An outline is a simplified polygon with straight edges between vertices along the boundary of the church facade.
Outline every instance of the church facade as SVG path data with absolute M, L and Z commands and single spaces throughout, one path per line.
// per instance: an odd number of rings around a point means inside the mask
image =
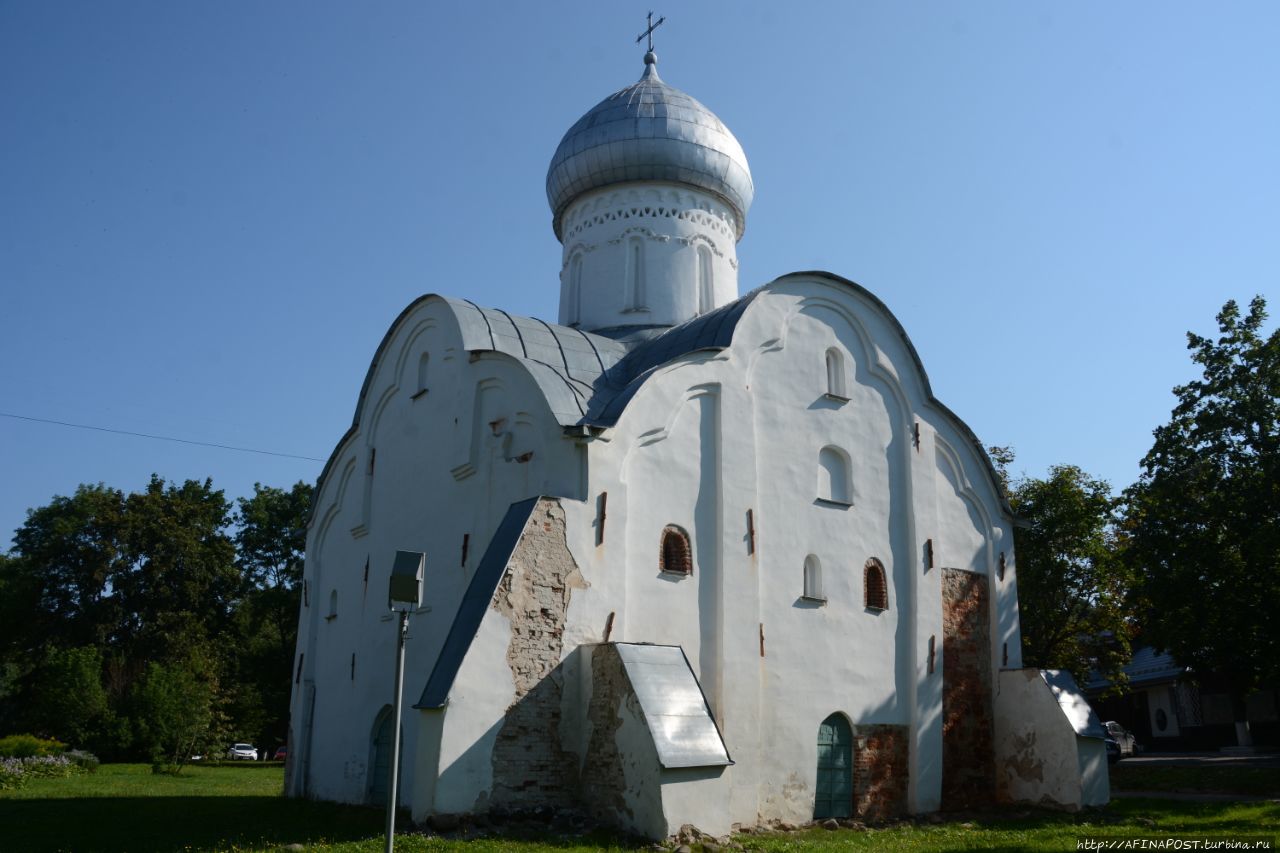
M 858 816 L 871 819 L 993 802 L 1019 767 L 1000 744 L 999 683 L 1021 665 L 1012 517 L 980 441 L 931 392 L 923 367 L 903 328 L 879 299 L 857 284 L 826 272 L 795 272 L 739 297 L 736 252 L 754 191 L 747 160 L 728 128 L 699 102 L 662 81 L 650 52 L 642 79 L 601 102 L 566 132 L 547 173 L 548 196 L 563 253 L 559 324 L 520 317 L 447 296 L 424 295 L 397 317 L 372 360 L 351 428 L 338 444 L 321 478 L 310 528 L 294 682 L 287 786 L 291 795 L 374 803 L 386 794 L 396 624 L 386 605 L 387 577 L 396 549 L 426 553 L 425 605 L 410 619 L 399 799 L 415 818 L 565 807 L 655 838 L 690 823 L 717 835 L 737 824 Z

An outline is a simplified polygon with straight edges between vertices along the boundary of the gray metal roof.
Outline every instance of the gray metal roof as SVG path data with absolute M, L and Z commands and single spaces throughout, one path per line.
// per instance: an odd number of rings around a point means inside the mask
M 646 55 L 646 68 L 640 80 L 604 99 L 569 128 L 553 156 L 546 179 L 547 197 L 553 213 L 553 226 L 559 238 L 561 214 L 575 198 L 590 190 L 619 183 L 637 181 L 666 181 L 690 185 L 716 194 L 736 211 L 739 238 L 755 191 L 744 151 L 734 136 L 714 113 L 685 93 L 659 79 L 653 53 Z
M 1060 707 L 1078 736 L 1104 738 L 1105 732 L 1099 719 L 1083 695 L 1070 672 L 1063 670 L 1045 670 L 1041 669 L 1040 673 L 1057 700 Z
M 1130 663 L 1123 667 L 1130 687 L 1174 682 L 1188 672 L 1188 668 L 1178 664 L 1168 652 L 1159 652 L 1151 646 L 1143 646 L 1133 653 Z M 1103 689 L 1111 685 L 1111 681 L 1096 672 L 1090 672 L 1085 688 L 1091 691 Z
M 482 308 L 469 301 L 444 298 L 454 312 L 466 350 L 477 352 L 501 352 L 522 360 L 541 389 L 552 411 L 562 425 L 578 424 L 588 417 L 590 401 L 596 396 L 600 377 L 627 354 L 626 345 L 604 337 L 495 309 Z
M 442 648 L 418 702 L 414 707 L 421 709 L 437 709 L 445 705 L 459 669 L 504 574 L 512 554 L 535 507 L 540 498 L 534 497 L 512 504 L 492 537 L 464 595 Z
M 663 768 L 677 768 L 725 766 L 733 763 L 696 678 L 680 646 L 616 643 L 615 647 L 626 671 L 633 690 L 639 702 Z
M 658 336 L 637 343 L 605 375 L 597 393 L 591 400 L 586 421 L 593 425 L 610 426 L 615 425 L 630 400 L 654 371 L 678 358 L 696 351 L 725 349 L 730 345 L 737 322 L 762 288 L 719 308 L 670 329 Z
M 810 271 L 788 274 L 720 308 L 663 331 L 637 328 L 610 330 L 618 339 L 478 306 L 469 301 L 428 294 L 411 303 L 391 325 L 375 353 L 359 397 L 351 429 L 340 440 L 320 476 L 318 487 L 324 482 L 347 438 L 357 430 L 374 376 L 392 338 L 404 320 L 426 300 L 440 300 L 452 308 L 465 349 L 474 352 L 500 352 L 517 359 L 527 367 L 561 426 L 613 427 L 630 401 L 655 370 L 693 352 L 723 349 L 730 345 L 738 322 L 758 295 L 796 278 L 817 278 L 851 289 L 876 306 L 901 338 L 917 369 L 927 397 L 965 435 L 994 482 L 998 481 L 984 446 L 965 423 L 934 396 L 919 355 L 900 323 L 879 298 L 858 284 L 826 271 Z M 1015 515 L 1002 494 L 1002 508 L 1011 519 Z

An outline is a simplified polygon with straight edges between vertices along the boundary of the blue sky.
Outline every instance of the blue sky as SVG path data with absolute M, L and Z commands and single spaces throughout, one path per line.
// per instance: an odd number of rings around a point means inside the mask
M 560 255 L 544 193 L 545 168 L 564 130 L 599 99 L 639 78 L 642 52 L 633 42 L 650 7 L 629 3 L 224 2 L 0 3 L 0 412 L 324 458 L 349 424 L 368 362 L 391 320 L 417 295 L 434 291 L 554 320 Z M 1041 476 L 1050 464 L 1070 461 L 1122 488 L 1138 476 L 1138 462 L 1172 406 L 1171 386 L 1193 377 L 1184 332 L 1210 332 L 1222 302 L 1263 294 L 1280 313 L 1280 50 L 1278 3 L 687 2 L 654 9 L 668 20 L 655 36 L 662 77 L 712 108 L 737 135 L 750 160 L 757 193 L 739 253 L 744 291 L 793 270 L 828 269 L 869 287 L 897 314 L 920 353 L 936 393 L 988 443 L 1016 447 L 1015 471 Z M 153 472 L 168 479 L 210 478 L 231 497 L 316 477 L 323 464 L 99 433 L 0 417 L 0 548 L 31 508 L 88 481 L 139 490 Z

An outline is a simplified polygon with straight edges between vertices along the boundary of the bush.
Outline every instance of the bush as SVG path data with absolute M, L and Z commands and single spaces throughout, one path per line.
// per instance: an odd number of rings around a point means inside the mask
M 22 758 L 0 758 L 0 790 L 22 788 L 30 778 L 38 777 L 51 778 L 60 778 L 87 771 L 84 767 L 64 755 L 56 756 L 34 756 Z
M 21 759 L 23 763 L 25 772 L 32 777 L 46 777 L 55 778 L 69 776 L 77 772 L 81 772 L 81 768 L 64 755 L 57 756 L 39 756 Z
M 96 772 L 99 766 L 100 762 L 97 756 L 89 752 L 77 749 L 66 752 L 64 756 L 83 771 L 91 773 Z
M 0 790 L 5 790 L 21 788 L 25 783 L 27 778 L 24 768 L 22 759 L 12 758 L 0 758 Z
M 66 748 L 66 744 L 52 739 L 43 739 L 27 734 L 5 736 L 0 739 L 0 758 L 13 758 L 22 759 L 34 757 L 62 755 Z

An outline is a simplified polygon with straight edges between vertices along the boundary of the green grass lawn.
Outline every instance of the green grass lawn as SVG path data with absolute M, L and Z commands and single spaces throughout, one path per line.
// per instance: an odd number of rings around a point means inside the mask
M 0 851 L 156 851 L 273 850 L 297 842 L 312 850 L 371 853 L 382 850 L 382 811 L 281 798 L 282 770 L 278 765 L 188 767 L 180 776 L 153 775 L 146 765 L 103 765 L 96 774 L 59 779 L 35 779 L 24 790 L 0 792 Z M 791 834 L 738 836 L 748 851 L 823 851 L 871 849 L 897 851 L 1028 850 L 1074 850 L 1079 835 L 1268 834 L 1274 837 L 1280 829 L 1280 803 L 1192 803 L 1151 800 L 1122 800 L 1101 811 L 1073 815 L 1029 809 L 1013 809 L 939 824 L 911 823 L 867 831 L 813 829 Z M 576 838 L 545 833 L 533 838 L 502 837 L 461 840 L 403 834 L 397 837 L 397 850 L 420 851 L 551 853 L 603 850 L 644 850 L 648 845 L 606 835 Z
M 1232 767 L 1131 765 L 1121 762 L 1111 767 L 1111 785 L 1116 791 L 1203 792 L 1238 794 L 1273 797 L 1280 797 L 1280 767 Z

